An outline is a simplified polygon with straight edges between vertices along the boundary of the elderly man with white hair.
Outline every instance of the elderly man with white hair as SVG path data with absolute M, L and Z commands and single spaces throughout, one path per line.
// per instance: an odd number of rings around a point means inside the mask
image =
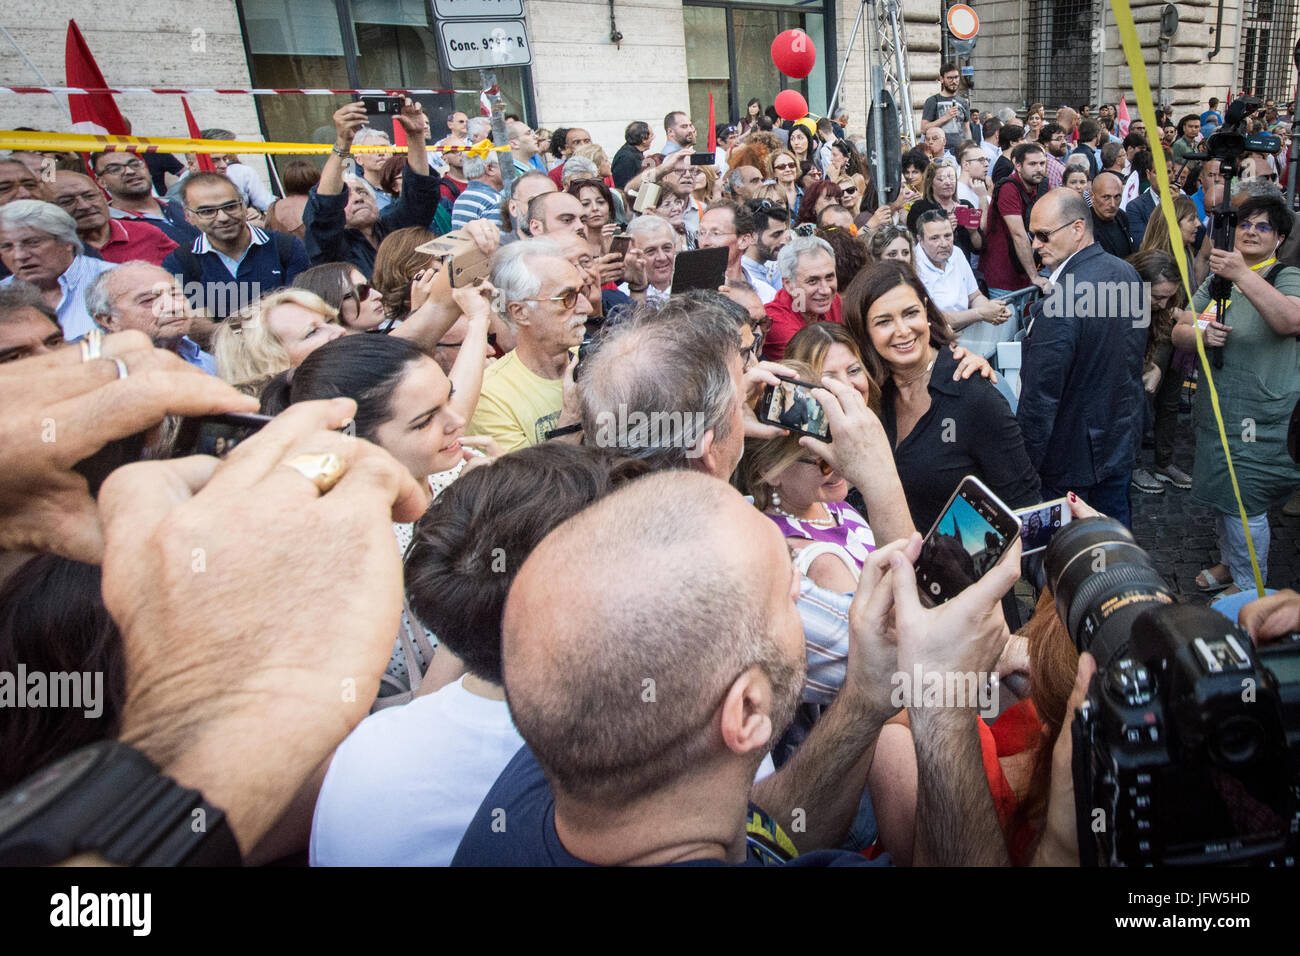
M 464 157 L 462 168 L 468 183 L 467 187 L 456 199 L 452 210 L 451 225 L 453 229 L 459 229 L 474 219 L 486 218 L 495 222 L 499 220 L 500 205 L 503 198 L 503 181 L 498 154 L 490 151 L 485 157 L 469 154 Z
M 572 354 L 584 337 L 586 317 L 592 313 L 592 306 L 581 292 L 586 280 L 555 243 L 544 239 L 525 239 L 500 248 L 494 256 L 491 279 L 500 297 L 499 315 L 517 333 L 517 346 L 485 371 L 479 401 L 467 428 L 468 434 L 492 437 L 505 453 L 549 440 L 557 429 L 564 434 L 578 431 L 561 421 L 564 379 Z M 568 421 L 578 421 L 576 407 Z
M 46 304 L 55 310 L 65 340 L 70 341 L 80 338 L 97 327 L 86 307 L 84 293 L 96 275 L 112 267 L 110 263 L 83 255 L 84 246 L 77 234 L 75 219 L 56 205 L 38 200 L 23 199 L 8 203 L 0 208 L 0 259 L 12 274 L 0 281 L 0 286 L 6 286 L 19 279 L 37 288 Z
M 367 184 L 371 186 L 378 210 L 381 212 L 397 198 L 383 189 L 382 176 L 384 168 L 392 154 L 388 152 L 361 152 L 353 155 L 353 160 Z M 357 132 L 353 139 L 353 146 L 390 146 L 391 142 L 387 133 L 382 130 L 366 127 Z
M 177 278 L 160 267 L 143 260 L 132 260 L 101 272 L 92 279 L 85 294 L 86 308 L 97 324 L 111 333 L 134 329 L 147 334 L 156 347 L 172 351 L 185 361 L 211 374 L 216 374 L 215 358 L 188 337 L 194 317 L 191 307 Z
M 826 321 L 841 323 L 841 300 L 838 294 L 835 255 L 829 243 L 815 236 L 797 236 L 782 247 L 776 259 L 783 286 L 765 307 L 773 322 L 764 345 L 764 358 L 780 361 L 790 339 L 803 327 L 813 322 Z
M 468 119 L 466 126 L 466 135 L 471 146 L 491 137 L 492 127 L 490 117 L 476 116 Z
M 677 247 L 676 233 L 671 223 L 655 214 L 636 217 L 627 227 L 627 234 L 632 238 L 627 265 L 626 280 L 618 289 L 636 300 L 656 304 L 666 301 L 670 294 Z

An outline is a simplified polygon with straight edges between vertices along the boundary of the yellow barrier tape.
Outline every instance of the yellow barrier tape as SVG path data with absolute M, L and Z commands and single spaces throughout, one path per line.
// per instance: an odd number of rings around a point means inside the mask
M 1177 253 L 1175 257 L 1190 304 L 1193 294 L 1188 268 L 1188 257 L 1174 211 L 1171 191 L 1165 163 L 1155 159 L 1164 155 L 1155 137 L 1158 131 L 1147 73 L 1128 0 L 1110 0 L 1130 71 L 1140 114 L 1146 127 L 1160 188 L 1160 207 L 1168 227 L 1170 239 Z M 1258 597 L 1264 597 L 1264 585 L 1248 520 L 1231 455 L 1218 397 L 1205 351 L 1202 333 L 1198 325 L 1194 325 L 1197 353 L 1204 373 L 1231 482 L 1246 540 Z
M 261 154 L 284 155 L 329 154 L 334 144 L 278 143 L 170 138 L 148 138 L 127 136 L 14 131 L 0 131 L 0 149 L 17 150 L 92 152 L 106 151 L 211 154 Z M 473 146 L 450 146 L 436 148 L 438 152 L 456 151 L 485 157 L 488 152 L 509 152 L 509 145 L 493 146 L 488 139 Z M 405 147 L 378 145 L 352 146 L 352 153 L 405 153 Z

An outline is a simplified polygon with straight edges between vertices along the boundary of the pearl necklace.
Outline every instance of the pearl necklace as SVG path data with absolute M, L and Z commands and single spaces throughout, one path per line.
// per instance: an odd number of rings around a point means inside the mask
M 771 510 L 794 521 L 808 524 L 816 527 L 829 528 L 839 526 L 840 522 L 838 516 L 826 509 L 828 517 L 824 519 L 811 519 L 801 518 L 773 505 Z

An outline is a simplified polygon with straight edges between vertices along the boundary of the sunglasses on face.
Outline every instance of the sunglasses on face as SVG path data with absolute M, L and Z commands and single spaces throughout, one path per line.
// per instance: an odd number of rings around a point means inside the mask
M 345 300 L 350 298 L 355 300 L 359 303 L 366 301 L 369 297 L 373 287 L 369 283 L 363 282 L 353 286 L 343 294 L 342 298 Z
M 577 299 L 580 293 L 579 290 L 571 289 L 561 295 L 541 298 L 526 298 L 518 301 L 537 302 L 560 302 L 565 310 L 570 310 L 575 308 Z
M 832 466 L 826 461 L 819 459 L 799 458 L 796 463 L 811 465 L 818 467 L 823 476 L 829 476 L 833 471 Z
M 748 371 L 755 361 L 759 360 L 764 339 L 764 333 L 761 327 L 756 326 L 752 328 L 753 340 L 749 347 L 740 349 L 744 371 Z
M 789 163 L 775 164 L 772 168 L 776 171 L 782 171 L 791 170 L 797 168 L 795 164 Z

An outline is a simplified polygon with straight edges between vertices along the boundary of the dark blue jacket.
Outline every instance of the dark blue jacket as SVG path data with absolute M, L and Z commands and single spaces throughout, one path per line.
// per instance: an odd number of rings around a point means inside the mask
M 1087 159 L 1089 166 L 1089 180 L 1094 179 L 1100 172 L 1100 166 L 1096 154 L 1091 146 L 1080 144 L 1072 151 L 1071 155 L 1082 155 Z
M 361 232 L 345 227 L 345 212 L 349 197 L 347 184 L 339 194 L 319 195 L 315 187 L 311 189 L 303 214 L 305 244 L 311 263 L 316 265 L 334 262 L 348 262 L 354 265 L 369 279 L 373 274 L 376 250 Z M 374 230 L 377 243 L 395 229 L 413 226 L 431 228 L 440 198 L 440 177 L 435 173 L 419 175 L 407 165 L 403 169 L 401 196 L 384 209 Z
M 254 239 L 233 276 L 202 233 L 189 249 L 183 246 L 175 250 L 162 261 L 162 268 L 180 278 L 192 307 L 205 311 L 213 319 L 224 319 L 271 291 L 291 285 L 294 279 L 310 265 L 302 242 L 290 234 L 264 230 L 250 226 Z
M 183 204 L 178 200 L 157 200 L 160 204 L 160 218 L 152 217 L 141 217 L 129 214 L 120 214 L 113 218 L 136 219 L 157 227 L 166 235 L 179 245 L 185 247 L 192 246 L 202 233 L 186 220 Z
M 1129 225 L 1129 234 L 1135 250 L 1142 244 L 1147 225 L 1156 207 L 1155 199 L 1158 194 L 1155 189 L 1148 189 L 1132 200 L 1125 209 Z
M 1093 243 L 1075 254 L 1057 279 L 1054 291 L 1031 306 L 1029 332 L 1024 341 L 1021 393 L 1017 413 L 1030 463 L 1038 470 L 1044 485 L 1055 488 L 1086 488 L 1132 471 L 1139 434 L 1144 396 L 1140 379 L 1150 317 L 1144 318 L 1142 282 L 1135 268 Z

